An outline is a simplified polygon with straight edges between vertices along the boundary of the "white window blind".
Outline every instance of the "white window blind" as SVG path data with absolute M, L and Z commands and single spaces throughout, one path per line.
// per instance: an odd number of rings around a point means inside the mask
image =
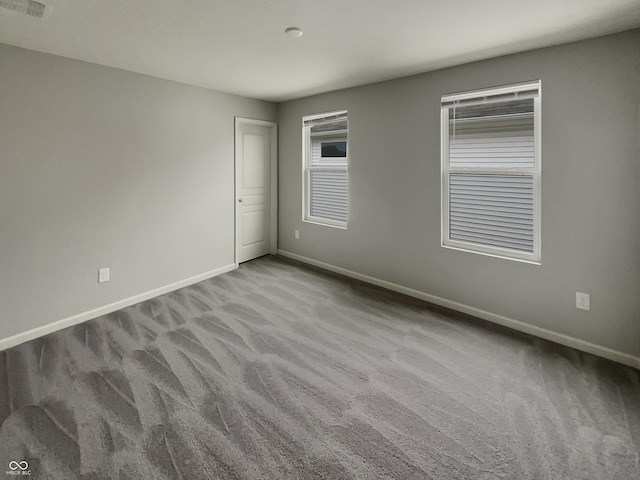
M 451 174 L 450 179 L 450 239 L 459 241 L 532 252 L 534 240 L 533 229 L 533 180 L 531 176 Z
M 442 240 L 444 246 L 538 263 L 540 259 L 540 143 L 539 133 L 540 111 L 540 84 L 536 83 L 442 97 L 443 158 L 442 163 L 442 205 L 443 211 Z
M 327 219 L 347 224 L 348 216 L 347 208 L 348 202 L 347 177 L 347 172 L 331 171 L 326 171 L 310 170 L 310 217 Z
M 304 146 L 304 220 L 333 226 L 346 227 L 348 220 L 348 123 L 347 112 L 338 112 L 330 114 L 303 118 Z

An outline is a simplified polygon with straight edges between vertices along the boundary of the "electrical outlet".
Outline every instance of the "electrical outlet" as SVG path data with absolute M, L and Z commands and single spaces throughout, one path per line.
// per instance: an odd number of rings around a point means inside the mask
M 300 237 L 300 233 L 299 230 L 295 230 L 294 233 L 294 237 L 297 241 Z
M 99 269 L 99 277 L 98 282 L 100 283 L 104 283 L 109 281 L 110 279 L 110 269 L 108 268 L 101 268 L 103 269 Z
M 586 293 L 576 292 L 576 308 L 583 310 L 589 311 L 590 309 L 590 295 Z

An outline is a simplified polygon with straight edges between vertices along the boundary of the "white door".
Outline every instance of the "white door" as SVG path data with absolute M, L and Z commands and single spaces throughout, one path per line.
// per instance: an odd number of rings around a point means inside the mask
M 236 262 L 241 263 L 271 253 L 276 254 L 276 230 L 277 208 L 276 204 L 277 194 L 276 190 L 277 127 L 276 123 L 239 118 L 236 119 Z

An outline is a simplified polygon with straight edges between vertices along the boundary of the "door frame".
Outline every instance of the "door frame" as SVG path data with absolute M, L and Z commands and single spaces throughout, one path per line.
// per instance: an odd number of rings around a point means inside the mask
M 270 254 L 277 255 L 278 204 L 278 193 L 277 189 L 278 185 L 278 143 L 278 125 L 276 122 L 253 119 L 236 116 L 234 126 L 235 134 L 234 171 L 234 262 L 238 267 L 238 249 L 239 225 L 237 220 L 238 208 L 238 193 L 237 189 L 238 173 L 238 155 L 241 149 L 239 147 L 242 140 L 239 127 L 242 125 L 254 125 L 270 127 L 271 131 L 270 174 L 270 237 L 269 241 L 270 245 Z

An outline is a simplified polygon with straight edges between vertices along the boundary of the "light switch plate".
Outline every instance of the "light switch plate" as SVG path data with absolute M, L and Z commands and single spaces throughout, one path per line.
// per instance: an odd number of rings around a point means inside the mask
M 299 230 L 295 230 L 294 233 L 294 238 L 299 240 L 300 236 Z

